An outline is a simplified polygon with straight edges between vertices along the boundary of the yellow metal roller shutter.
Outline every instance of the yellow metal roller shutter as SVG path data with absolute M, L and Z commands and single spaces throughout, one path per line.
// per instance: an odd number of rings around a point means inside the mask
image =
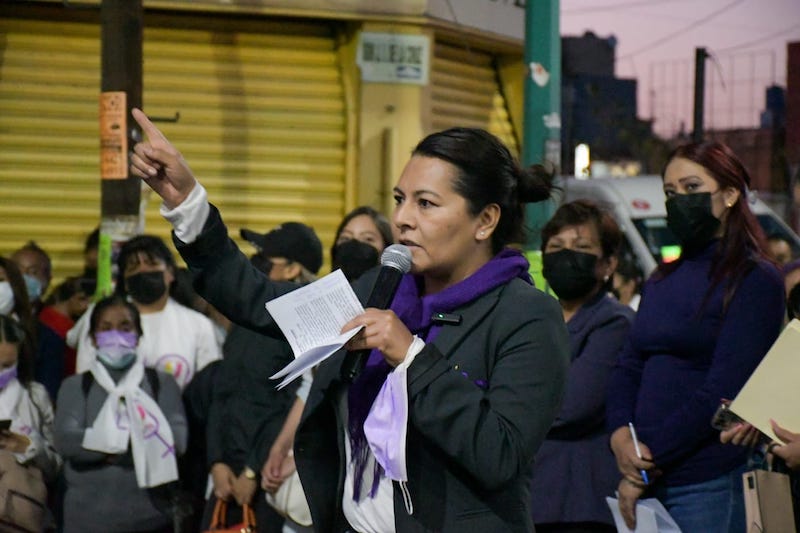
M 331 27 L 322 24 L 194 17 L 148 17 L 144 37 L 144 110 L 154 118 L 180 117 L 177 123 L 159 122 L 159 127 L 176 143 L 222 213 L 234 237 L 242 226 L 263 232 L 285 220 L 298 220 L 312 225 L 327 245 L 344 210 L 345 118 L 341 80 Z M 0 82 L 0 197 L 6 222 L 0 226 L 0 253 L 6 253 L 32 237 L 53 255 L 56 278 L 81 271 L 82 238 L 99 222 L 97 102 L 100 83 L 99 28 L 90 24 L 0 19 L 0 32 L 6 33 Z M 158 213 L 159 201 L 153 196 L 147 205 L 145 231 L 169 238 L 169 228 Z
M 480 51 L 437 41 L 435 45 L 431 78 L 432 92 L 432 126 L 434 131 L 456 126 L 476 127 L 486 129 L 501 139 L 516 156 L 519 152 L 518 146 L 505 101 L 499 88 L 491 54 Z
M 99 187 L 97 98 L 100 82 L 99 28 L 89 24 L 74 24 L 4 18 L 0 20 L 0 140 L 0 198 L 2 217 L 0 228 L 0 254 L 7 255 L 31 238 L 50 253 L 54 263 L 56 278 L 81 272 L 83 265 L 82 255 L 83 239 L 99 222 Z
M 344 211 L 344 188 L 346 133 L 343 89 L 332 29 L 324 24 L 278 22 L 247 23 L 239 19 L 230 21 L 212 20 L 213 27 L 206 28 L 200 19 L 192 29 L 175 29 L 168 19 L 164 26 L 145 29 L 144 102 L 146 112 L 157 117 L 168 117 L 180 112 L 179 122 L 159 125 L 168 137 L 174 140 L 222 213 L 232 236 L 238 239 L 239 228 L 245 227 L 262 232 L 291 219 L 313 226 L 324 243 L 329 244 Z M 147 212 L 147 228 L 167 227 L 158 213 L 158 201 L 151 199 Z

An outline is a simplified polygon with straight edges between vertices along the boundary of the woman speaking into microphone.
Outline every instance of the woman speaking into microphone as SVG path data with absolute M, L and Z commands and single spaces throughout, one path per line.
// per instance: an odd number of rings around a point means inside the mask
M 347 353 L 343 349 L 319 365 L 295 440 L 295 459 L 317 532 L 532 531 L 528 486 L 534 456 L 554 418 L 563 389 L 569 353 L 567 332 L 557 302 L 532 286 L 525 257 L 506 245 L 522 240 L 523 203 L 545 200 L 551 193 L 546 174 L 520 168 L 503 144 L 484 130 L 457 128 L 429 135 L 418 144 L 394 188 L 395 208 L 391 219 L 399 242 L 410 249 L 412 270 L 403 276 L 389 310 L 370 308 L 343 327 L 365 327 L 345 348 L 370 351 L 365 368 L 351 381 L 341 370 Z M 281 335 L 263 303 L 297 287 L 273 282 L 254 269 L 230 238 L 217 210 L 208 203 L 205 189 L 196 181 L 179 152 L 140 110 L 132 112 L 149 139 L 135 146 L 131 169 L 163 198 L 162 214 L 173 224 L 176 247 L 196 275 L 199 293 L 234 321 L 266 334 Z M 374 272 L 360 277 L 353 288 L 364 303 L 375 280 Z

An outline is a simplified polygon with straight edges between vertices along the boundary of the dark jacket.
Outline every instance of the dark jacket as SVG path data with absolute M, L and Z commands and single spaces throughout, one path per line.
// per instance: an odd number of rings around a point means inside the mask
M 614 457 L 608 445 L 608 436 L 605 430 L 605 403 L 609 375 L 614 367 L 634 316 L 633 310 L 601 292 L 583 305 L 566 324 L 570 335 L 571 360 L 564 399 L 558 415 L 537 455 L 531 489 L 533 518 L 535 523 L 573 522 L 601 522 L 613 524 L 613 518 L 605 500 L 605 496 L 613 496 L 620 478 Z
M 409 410 L 410 414 L 407 451 L 408 485 L 415 513 L 407 515 L 399 488 L 395 483 L 395 520 L 398 531 L 445 531 L 471 532 L 531 531 L 529 483 L 533 456 L 543 440 L 560 403 L 568 362 L 568 336 L 556 301 L 520 280 L 515 280 L 454 311 L 463 318 L 459 325 L 444 325 L 435 341 L 425 346 L 408 369 Z M 319 366 L 295 440 L 295 458 L 311 510 L 316 532 L 341 532 L 347 527 L 341 508 L 344 473 L 344 431 L 335 407 L 347 387 L 339 372 L 345 353 L 340 351 Z M 233 320 L 267 333 L 279 334 L 263 303 L 293 289 L 293 285 L 270 282 L 253 267 L 230 239 L 213 205 L 203 232 L 192 245 L 176 242 L 179 251 L 198 278 L 197 289 L 205 298 Z M 353 286 L 360 299 L 365 302 L 375 278 L 374 274 L 362 276 Z
M 256 333 L 240 326 L 234 325 L 228 334 L 223 349 L 224 355 L 212 394 L 212 400 L 206 432 L 208 449 L 207 454 L 209 468 L 216 462 L 225 463 L 238 475 L 245 465 L 258 473 L 266 460 L 270 447 L 277 436 L 294 401 L 294 394 L 300 382 L 296 382 L 280 390 L 275 389 L 278 382 L 268 378 L 294 359 L 288 343 Z

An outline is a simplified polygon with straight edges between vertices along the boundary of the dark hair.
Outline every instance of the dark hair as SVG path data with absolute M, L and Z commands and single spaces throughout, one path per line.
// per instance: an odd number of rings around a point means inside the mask
M 84 247 L 84 253 L 85 253 L 92 249 L 97 249 L 99 246 L 99 234 L 100 232 L 99 227 L 94 229 L 91 233 L 89 233 L 85 240 Z
M 19 357 L 20 361 L 24 361 L 23 366 L 30 370 L 27 380 L 19 378 L 21 382 L 28 383 L 33 377 L 33 359 L 36 352 L 36 342 L 37 322 L 32 309 L 23 275 L 15 262 L 8 258 L 0 256 L 0 268 L 4 269 L 13 292 L 15 303 L 12 312 L 18 318 L 10 317 L 17 324 L 21 327 L 24 334 Z M 20 371 L 20 366 L 18 362 L 18 374 Z
M 719 184 L 720 189 L 735 188 L 740 194 L 738 201 L 728 209 L 726 220 L 719 248 L 713 260 L 710 278 L 711 282 L 708 294 L 718 285 L 724 281 L 726 285 L 722 308 L 726 309 L 741 280 L 753 267 L 757 260 L 771 261 L 766 250 L 766 241 L 763 230 L 749 207 L 748 196 L 750 181 L 749 173 L 743 164 L 729 147 L 716 141 L 691 142 L 680 146 L 669 155 L 662 171 L 662 180 L 665 174 L 667 166 L 676 158 L 686 159 L 703 167 Z M 657 274 L 663 277 L 674 271 L 682 261 L 682 257 L 676 261 L 659 265 Z
M 33 361 L 33 353 L 30 347 L 30 338 L 23 325 L 18 321 L 12 317 L 7 315 L 0 315 L 0 342 L 5 342 L 18 344 L 17 375 L 17 379 L 26 386 L 34 379 Z
M 71 277 L 66 279 L 55 288 L 50 294 L 45 303 L 48 306 L 67 301 L 76 294 L 83 293 L 88 296 L 92 295 L 94 291 L 95 282 L 94 280 L 81 277 Z
M 92 337 L 96 333 L 99 322 L 103 312 L 110 307 L 119 306 L 125 307 L 131 314 L 132 319 L 139 336 L 143 336 L 140 314 L 138 310 L 134 304 L 130 302 L 123 296 L 119 294 L 115 294 L 102 299 L 96 303 L 90 316 L 90 327 L 89 332 Z
M 471 216 L 477 216 L 486 205 L 494 203 L 500 207 L 500 219 L 492 237 L 493 252 L 498 253 L 507 243 L 524 241 L 524 203 L 548 200 L 552 189 L 552 176 L 539 164 L 526 169 L 521 168 L 507 148 L 501 141 L 485 130 L 472 128 L 453 128 L 426 136 L 413 151 L 413 155 L 437 158 L 449 162 L 459 170 L 453 185 L 454 190 L 467 201 Z
M 125 295 L 124 273 L 129 262 L 132 262 L 141 253 L 150 259 L 158 260 L 162 260 L 174 274 L 177 270 L 177 266 L 173 255 L 161 238 L 151 235 L 140 235 L 131 239 L 122 245 L 117 260 L 118 275 L 119 277 L 116 287 L 117 292 Z
M 19 249 L 15 251 L 13 255 L 23 252 L 32 252 L 39 255 L 43 262 L 46 277 L 50 279 L 52 275 L 52 265 L 50 257 L 45 250 L 40 247 L 35 241 L 31 240 Z
M 362 215 L 366 215 L 370 217 L 378 230 L 384 243 L 383 248 L 387 247 L 394 242 L 394 238 L 392 232 L 390 223 L 386 216 L 370 206 L 363 205 L 355 208 L 345 215 L 336 230 L 331 250 L 331 257 L 333 257 L 333 252 L 341 233 L 346 225 L 353 219 Z
M 608 258 L 617 255 L 622 241 L 622 233 L 616 221 L 605 211 L 592 201 L 584 199 L 579 199 L 560 206 L 542 230 L 541 239 L 541 251 L 545 249 L 547 242 L 566 227 L 590 223 L 595 226 L 600 240 L 603 258 Z
M 790 320 L 797 318 L 800 318 L 800 283 L 796 284 L 790 289 L 786 299 L 787 317 Z
M 615 272 L 619 274 L 627 281 L 634 281 L 636 286 L 637 292 L 642 283 L 644 277 L 641 269 L 632 257 L 626 256 L 621 258 L 615 271 Z

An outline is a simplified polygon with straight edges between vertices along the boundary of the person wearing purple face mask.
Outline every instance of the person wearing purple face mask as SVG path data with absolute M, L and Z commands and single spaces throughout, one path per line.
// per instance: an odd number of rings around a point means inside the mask
M 316 532 L 519 532 L 532 532 L 529 485 L 534 457 L 557 413 L 569 361 L 568 335 L 557 302 L 532 286 L 525 257 L 508 244 L 524 240 L 524 204 L 550 198 L 550 178 L 539 168 L 522 169 L 504 145 L 486 130 L 455 128 L 427 136 L 415 148 L 394 189 L 395 207 L 392 220 L 399 242 L 411 251 L 411 271 L 404 275 L 389 310 L 369 308 L 342 327 L 364 329 L 318 367 L 295 438 L 294 456 Z M 282 335 L 263 304 L 295 288 L 271 281 L 253 267 L 231 239 L 218 211 L 209 203 L 206 191 L 195 179 L 181 154 L 139 109 L 132 112 L 149 140 L 136 144 L 130 169 L 163 198 L 162 213 L 174 226 L 174 243 L 196 277 L 199 293 L 233 321 L 274 337 Z M 352 284 L 357 297 L 366 302 L 378 275 L 371 270 Z M 370 352 L 366 367 L 353 378 L 348 370 L 349 350 Z M 393 399 L 406 403 L 393 410 L 390 404 Z
M 154 532 L 171 531 L 170 489 L 178 479 L 177 458 L 186 448 L 188 433 L 179 386 L 169 374 L 144 367 L 136 352 L 142 332 L 138 309 L 120 296 L 113 296 L 96 303 L 90 318 L 90 334 L 96 350 L 96 360 L 87 372 L 66 378 L 59 392 L 55 424 L 56 445 L 67 463 L 65 469 L 66 489 L 64 501 L 64 532 L 90 532 L 123 531 Z M 102 490 L 105 486 L 115 490 Z

